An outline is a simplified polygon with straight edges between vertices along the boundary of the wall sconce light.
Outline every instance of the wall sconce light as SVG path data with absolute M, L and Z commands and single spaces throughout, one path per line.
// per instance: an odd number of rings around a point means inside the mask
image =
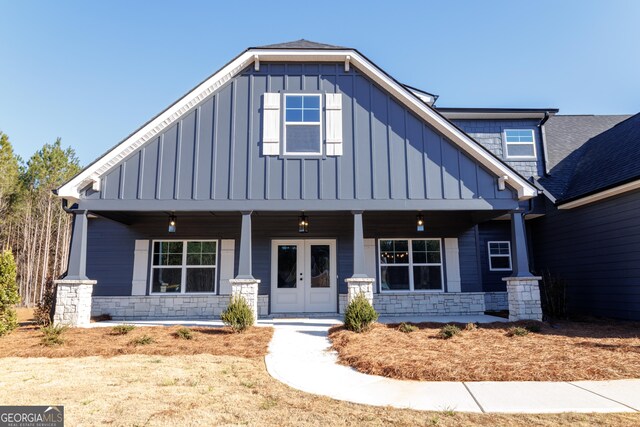
M 417 220 L 417 231 L 420 232 L 424 231 L 424 216 L 420 213 L 419 213 L 416 218 Z
M 299 233 L 308 233 L 308 224 L 309 226 L 308 217 L 303 213 L 299 216 L 298 229 Z
M 171 215 L 169 218 L 168 227 L 168 232 L 171 233 L 175 233 L 176 231 L 176 217 L 175 215 Z

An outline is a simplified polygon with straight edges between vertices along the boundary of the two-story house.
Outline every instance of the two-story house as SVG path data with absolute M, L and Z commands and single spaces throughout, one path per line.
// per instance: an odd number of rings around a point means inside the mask
M 75 218 L 67 275 L 58 283 L 57 322 L 76 324 L 88 323 L 89 314 L 108 314 L 115 318 L 187 318 L 219 316 L 234 292 L 247 297 L 259 317 L 287 313 L 340 313 L 354 293 L 364 292 L 381 314 L 474 314 L 509 308 L 512 319 L 541 318 L 538 278 L 530 273 L 526 224 L 544 216 L 549 200 L 541 179 L 547 175 L 549 148 L 545 143 L 545 124 L 558 117 L 556 109 L 493 109 L 435 108 L 435 95 L 400 83 L 355 49 L 302 41 L 247 49 L 56 191 Z

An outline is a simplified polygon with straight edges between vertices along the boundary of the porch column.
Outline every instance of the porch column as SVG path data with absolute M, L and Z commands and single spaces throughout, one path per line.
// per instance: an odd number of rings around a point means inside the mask
M 529 270 L 528 253 L 526 239 L 526 232 L 522 211 L 515 211 L 511 213 L 512 251 L 512 276 L 502 279 L 506 282 L 508 295 L 509 309 L 509 320 L 513 321 L 522 320 L 542 320 L 541 301 L 539 287 L 539 281 L 541 277 L 533 276 Z
M 90 324 L 92 293 L 93 287 L 97 282 L 88 278 L 86 274 L 87 236 L 88 225 L 87 211 L 79 211 L 74 214 L 71 242 L 67 272 L 63 279 L 55 281 L 56 287 L 56 298 L 53 324 L 76 327 L 86 326 Z
M 362 293 L 373 306 L 373 286 L 374 278 L 369 278 L 366 273 L 365 254 L 365 249 L 363 231 L 363 211 L 353 211 L 354 223 L 353 254 L 353 275 L 345 280 L 348 289 L 347 300 L 347 305 L 358 295 Z
M 242 214 L 239 256 L 238 274 L 235 279 L 230 279 L 231 289 L 231 298 L 239 297 L 244 299 L 252 310 L 254 315 L 254 320 L 257 320 L 258 314 L 258 287 L 260 280 L 255 279 L 252 274 L 252 232 L 251 217 L 252 211 L 243 211 Z

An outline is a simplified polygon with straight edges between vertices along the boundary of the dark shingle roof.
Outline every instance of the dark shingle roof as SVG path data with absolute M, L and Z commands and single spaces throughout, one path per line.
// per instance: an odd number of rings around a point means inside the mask
M 618 185 L 640 177 L 640 113 L 593 138 L 585 145 L 566 192 L 563 196 L 564 200 L 574 199 Z
M 319 43 L 303 39 L 294 41 L 274 44 L 255 47 L 261 49 L 350 49 L 345 47 Z
M 564 199 L 578 163 L 584 153 L 586 143 L 595 137 L 610 129 L 619 123 L 631 117 L 630 115 L 557 115 L 549 118 L 544 127 L 545 131 L 546 150 L 549 175 L 540 179 L 540 183 L 557 199 Z

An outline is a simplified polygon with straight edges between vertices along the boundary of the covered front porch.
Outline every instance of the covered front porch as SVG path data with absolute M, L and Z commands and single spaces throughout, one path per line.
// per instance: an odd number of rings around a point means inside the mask
M 514 277 L 529 277 L 524 227 L 521 212 L 504 210 L 444 211 L 326 211 L 162 212 L 136 212 L 76 211 L 69 271 L 65 280 L 93 280 L 89 309 L 92 316 L 106 315 L 117 320 L 150 319 L 209 319 L 219 317 L 236 289 L 241 289 L 260 318 L 317 314 L 341 314 L 353 293 L 364 291 L 381 316 L 482 315 L 488 308 L 509 306 L 506 291 L 487 291 L 469 271 L 477 267 L 479 254 L 465 246 L 466 237 L 477 232 L 477 225 L 510 214 L 513 269 L 509 274 Z M 169 232 L 169 220 L 175 221 L 175 231 Z

